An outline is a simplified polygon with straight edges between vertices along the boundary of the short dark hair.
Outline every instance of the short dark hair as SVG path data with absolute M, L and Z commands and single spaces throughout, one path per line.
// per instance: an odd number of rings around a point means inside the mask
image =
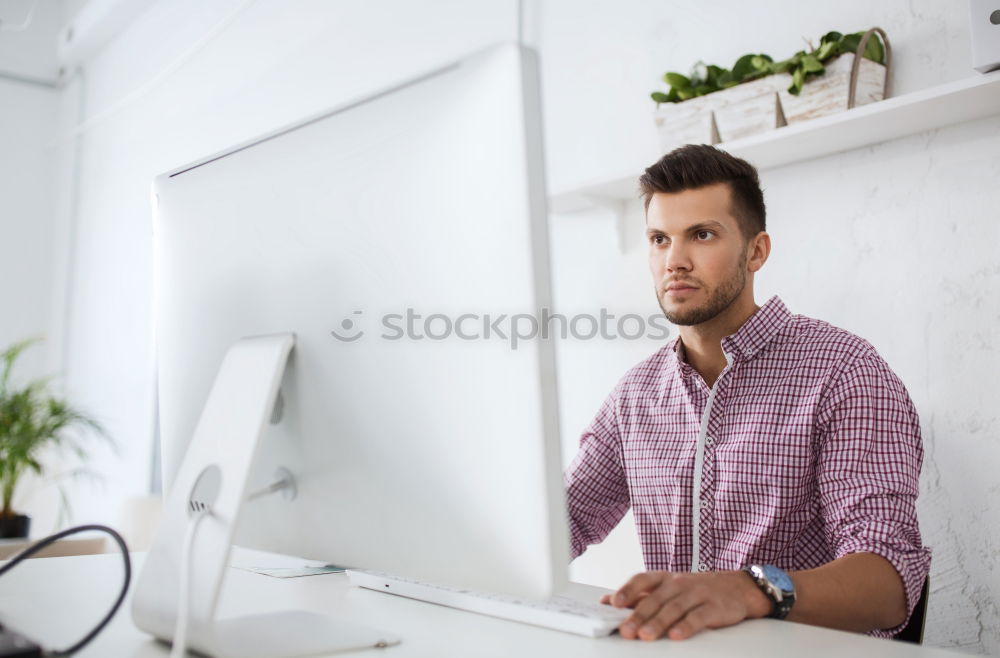
M 647 212 L 653 195 L 658 192 L 673 193 L 699 188 L 718 183 L 728 183 L 731 201 L 731 210 L 747 240 L 766 229 L 766 210 L 757 170 L 748 162 L 709 145 L 688 144 L 668 153 L 646 170 L 638 181 Z

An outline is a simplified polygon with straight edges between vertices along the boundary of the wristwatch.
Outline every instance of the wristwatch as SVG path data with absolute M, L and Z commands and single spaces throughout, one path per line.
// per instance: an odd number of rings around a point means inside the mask
M 773 609 L 769 617 L 783 619 L 788 615 L 795 601 L 795 589 L 794 584 L 787 572 L 773 565 L 758 565 L 754 564 L 744 568 L 757 585 L 773 603 Z

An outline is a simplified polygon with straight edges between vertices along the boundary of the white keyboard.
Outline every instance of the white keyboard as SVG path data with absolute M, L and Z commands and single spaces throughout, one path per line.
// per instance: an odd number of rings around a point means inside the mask
M 596 602 L 588 602 L 565 596 L 556 596 L 545 601 L 525 600 L 510 596 L 479 592 L 413 580 L 381 572 L 365 570 L 347 570 L 351 584 L 366 588 L 473 612 L 591 637 L 605 636 L 613 632 L 630 613 L 629 609 L 619 609 Z

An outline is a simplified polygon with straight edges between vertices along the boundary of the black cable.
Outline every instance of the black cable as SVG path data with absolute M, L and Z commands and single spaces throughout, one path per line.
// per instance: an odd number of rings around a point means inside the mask
M 47 655 L 58 656 L 68 656 L 78 651 L 87 644 L 102 631 L 119 609 L 127 593 L 131 579 L 131 563 L 127 546 L 120 534 L 113 529 L 104 525 L 90 524 L 70 528 L 51 535 L 37 542 L 17 555 L 0 568 L 1 577 L 22 561 L 30 556 L 64 537 L 86 531 L 99 531 L 109 533 L 121 549 L 124 563 L 124 582 L 120 593 L 112 608 L 96 627 L 79 641 L 67 649 L 47 652 Z

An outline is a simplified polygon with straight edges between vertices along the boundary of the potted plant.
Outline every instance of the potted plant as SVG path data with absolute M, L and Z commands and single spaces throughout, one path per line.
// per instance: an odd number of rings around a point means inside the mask
M 726 132 L 720 129 L 718 117 L 728 106 L 736 105 L 765 93 L 775 92 L 767 81 L 761 84 L 760 80 L 770 74 L 771 57 L 766 54 L 749 54 L 739 57 L 732 70 L 698 61 L 687 77 L 674 71 L 664 74 L 663 79 L 670 87 L 668 92 L 653 92 L 651 96 L 658 103 L 655 118 L 662 150 L 667 151 L 684 143 L 700 143 L 715 144 L 736 137 L 729 129 L 733 125 L 728 123 Z
M 886 32 L 876 27 L 865 33 L 842 34 L 838 32 L 830 32 L 820 38 L 820 45 L 809 53 L 801 51 L 787 61 L 788 70 L 792 72 L 792 86 L 779 91 L 779 98 L 787 124 L 817 118 L 883 99 L 888 96 L 888 85 L 891 62 L 891 49 Z M 801 64 L 807 57 L 809 61 L 807 68 Z M 863 56 L 857 57 L 863 49 Z
M 820 39 L 820 45 L 777 62 L 767 54 L 747 54 L 737 59 L 731 70 L 698 62 L 689 76 L 670 71 L 662 77 L 669 86 L 668 92 L 655 91 L 650 95 L 657 104 L 655 119 L 663 150 L 688 142 L 713 144 L 759 133 L 797 121 L 853 106 L 847 98 L 852 88 L 858 91 L 855 105 L 883 98 L 886 85 L 889 53 L 887 36 L 880 28 L 874 28 L 866 33 L 859 32 L 845 35 L 838 32 L 829 32 Z M 855 53 L 863 49 L 862 66 L 854 65 Z M 817 79 L 823 80 L 811 88 L 806 84 Z
M 13 499 L 22 476 L 30 472 L 40 475 L 44 472 L 41 457 L 46 450 L 69 451 L 81 458 L 88 456 L 84 445 L 85 437 L 89 434 L 108 439 L 107 435 L 98 423 L 50 392 L 50 379 L 36 379 L 19 386 L 13 381 L 12 374 L 15 363 L 21 354 L 38 340 L 26 340 L 13 345 L 0 354 L 0 505 L 0 538 L 27 538 L 30 527 L 30 517 L 16 512 L 13 507 Z

